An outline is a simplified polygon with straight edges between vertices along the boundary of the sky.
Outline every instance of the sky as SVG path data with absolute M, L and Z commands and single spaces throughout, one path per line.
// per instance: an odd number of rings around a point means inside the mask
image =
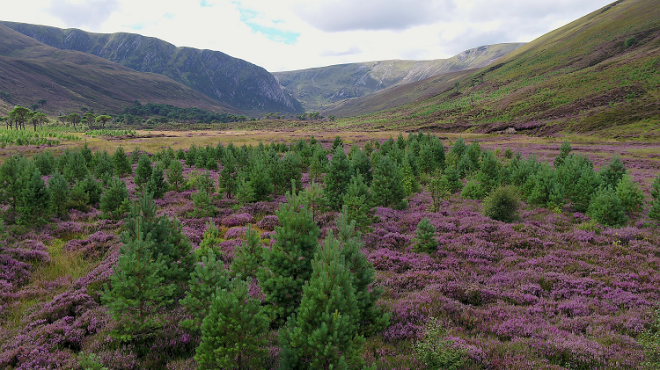
M 130 32 L 159 38 L 175 45 L 216 50 L 258 65 L 272 72 L 310 68 L 345 63 L 395 59 L 424 60 L 448 58 L 468 49 L 484 45 L 512 42 L 528 42 L 606 5 L 613 0 L 284 0 L 31 0 L 15 1 L 3 0 L 1 20 L 79 29 L 98 33 Z

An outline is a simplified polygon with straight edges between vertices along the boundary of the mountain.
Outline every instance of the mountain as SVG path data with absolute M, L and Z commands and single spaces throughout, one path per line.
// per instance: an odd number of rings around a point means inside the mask
M 524 45 L 520 43 L 511 43 L 485 46 L 467 50 L 451 58 L 426 61 L 395 60 L 345 64 L 311 69 L 273 73 L 281 85 L 298 100 L 302 103 L 307 111 L 325 111 L 331 109 L 335 104 L 354 98 L 367 96 L 389 87 L 418 81 L 445 73 L 483 67 Z
M 42 111 L 53 114 L 74 110 L 78 111 L 82 107 L 90 108 L 100 112 L 120 112 L 127 106 L 132 106 L 134 101 L 170 104 L 182 107 L 197 107 L 211 111 L 235 113 L 235 109 L 227 106 L 167 77 L 156 74 L 139 72 L 99 57 L 75 51 L 58 50 L 0 24 L 0 89 L 3 93 L 0 97 L 3 101 L 0 107 L 6 109 L 16 104 L 28 106 L 42 99 L 48 101 Z
M 395 108 L 363 116 L 345 123 L 348 129 L 384 129 L 396 127 L 463 132 L 494 132 L 512 127 L 519 131 L 540 135 L 577 132 L 597 132 L 600 136 L 645 138 L 660 137 L 660 24 L 660 9 L 657 0 L 625 0 L 615 2 L 539 38 L 500 59 L 494 64 L 456 79 L 459 84 L 458 91 L 448 86 L 439 93 Z M 429 89 L 437 84 L 433 80 L 419 81 Z
M 217 51 L 203 50 L 186 47 L 177 47 L 160 39 L 127 33 L 100 34 L 87 32 L 77 29 L 61 29 L 53 27 L 9 22 L 0 22 L 1 24 L 52 47 L 63 50 L 74 50 L 94 55 L 120 64 L 137 71 L 154 73 L 166 76 L 235 109 L 251 113 L 276 111 L 287 112 L 301 112 L 302 108 L 299 102 L 284 92 L 275 78 L 266 70 L 253 64 Z

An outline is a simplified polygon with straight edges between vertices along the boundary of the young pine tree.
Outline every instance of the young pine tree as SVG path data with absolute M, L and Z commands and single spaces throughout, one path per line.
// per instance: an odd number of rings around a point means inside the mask
M 223 241 L 220 236 L 220 232 L 211 218 L 210 218 L 206 225 L 206 229 L 203 234 L 203 238 L 200 244 L 198 249 L 193 252 L 198 260 L 203 257 L 208 255 L 209 251 L 219 258 L 222 253 L 218 245 Z
M 408 156 L 406 155 L 403 159 L 401 170 L 403 176 L 402 179 L 402 183 L 406 196 L 409 196 L 419 191 L 419 186 Z
M 266 296 L 266 302 L 271 305 L 269 309 L 273 311 L 276 325 L 280 326 L 284 324 L 286 320 L 300 305 L 303 285 L 310 278 L 312 270 L 311 261 L 317 249 L 319 229 L 313 219 L 311 211 L 304 204 L 299 196 L 287 193 L 287 204 L 280 204 L 280 208 L 276 213 L 279 219 L 281 226 L 275 228 L 275 242 L 271 250 L 265 248 L 263 253 L 264 261 L 257 274 L 261 288 Z
M 141 188 L 148 182 L 151 177 L 152 173 L 152 163 L 148 155 L 142 154 L 139 158 L 134 180 L 136 185 Z
M 129 208 L 129 193 L 125 182 L 117 178 L 112 178 L 109 183 L 108 187 L 103 194 L 100 201 L 100 209 L 106 218 L 116 219 L 120 219 Z
M 435 212 L 439 212 L 441 209 L 443 200 L 447 199 L 451 193 L 451 187 L 447 176 L 438 171 L 435 176 L 431 180 L 428 187 L 432 200 L 432 205 L 428 211 Z
M 301 303 L 296 315 L 288 320 L 286 327 L 281 329 L 279 333 L 281 369 L 337 369 L 360 368 L 365 364 L 360 355 L 365 340 L 359 333 L 359 324 L 360 314 L 353 284 L 353 277 L 340 250 L 340 242 L 330 233 L 314 257 L 312 274 L 309 281 L 305 283 Z
M 153 170 L 150 178 L 146 185 L 147 191 L 152 194 L 153 194 L 154 198 L 158 199 L 162 198 L 167 191 L 169 187 L 164 177 L 163 170 L 160 166 L 156 166 Z
M 180 191 L 181 187 L 185 182 L 185 179 L 183 175 L 183 166 L 179 160 L 173 160 L 170 165 L 167 177 L 168 182 L 175 191 Z
M 483 192 L 487 195 L 493 190 L 499 186 L 500 182 L 500 173 L 499 164 L 495 156 L 492 151 L 484 151 L 481 156 L 482 160 L 479 173 L 477 175 L 477 179 L 483 187 Z
M 610 187 L 613 189 L 615 189 L 619 182 L 627 172 L 627 170 L 623 164 L 619 156 L 614 156 L 608 165 L 601 169 L 598 173 L 603 187 Z
M 114 176 L 115 172 L 114 163 L 113 165 L 112 157 L 108 154 L 106 150 L 102 150 L 104 151 L 96 152 L 94 156 L 95 160 L 94 161 L 96 164 L 94 168 L 94 177 L 102 181 L 106 186 L 110 179 Z
M 364 336 L 368 337 L 377 333 L 389 326 L 390 314 L 384 312 L 382 308 L 376 305 L 384 289 L 374 285 L 375 270 L 373 264 L 368 261 L 366 256 L 362 251 L 364 245 L 361 241 L 361 236 L 359 232 L 356 232 L 356 223 L 348 219 L 346 208 L 345 207 L 336 220 L 337 230 L 337 237 L 341 245 L 341 253 L 344 257 L 346 266 L 351 272 L 353 276 L 353 284 L 357 301 L 357 305 L 360 313 L 359 328 L 359 333 Z
M 231 274 L 233 277 L 240 276 L 244 278 L 255 278 L 257 271 L 263 262 L 263 249 L 261 241 L 257 232 L 248 223 L 245 234 L 246 241 L 242 243 L 242 245 L 235 248 L 233 261 L 230 267 Z
M 81 152 L 75 151 L 68 156 L 66 164 L 63 170 L 63 174 L 66 179 L 71 183 L 85 179 L 89 175 L 89 171 L 87 167 L 87 163 Z
M 387 156 L 380 158 L 374 169 L 374 176 L 372 184 L 372 193 L 374 201 L 374 205 L 399 209 L 403 209 L 408 206 L 404 200 L 405 196 L 405 190 L 403 186 L 403 176 L 399 167 Z
M 344 197 L 344 206 L 347 214 L 348 220 L 355 222 L 359 230 L 366 230 L 373 221 L 372 203 L 373 203 L 371 192 L 360 173 L 358 173 L 352 177 L 347 191 Z
M 122 234 L 122 245 L 117 263 L 113 268 L 113 274 L 110 278 L 110 288 L 106 288 L 101 300 L 107 307 L 110 315 L 117 324 L 112 334 L 118 341 L 131 343 L 137 346 L 138 355 L 146 355 L 150 344 L 157 334 L 165 321 L 165 313 L 163 307 L 172 302 L 171 298 L 175 288 L 174 284 L 165 280 L 162 271 L 166 268 L 164 259 L 154 253 L 155 249 L 154 240 L 146 237 L 145 230 L 149 228 L 144 219 L 140 217 L 131 225 L 132 229 Z M 138 205 L 134 203 L 133 207 L 135 212 L 140 212 L 135 209 Z
M 564 164 L 564 162 L 569 155 L 572 150 L 572 148 L 569 142 L 568 141 L 564 141 L 561 146 L 559 156 L 555 157 L 554 164 L 555 168 L 558 168 Z
M 236 192 L 237 185 L 238 185 L 235 161 L 233 154 L 229 151 L 228 151 L 223 162 L 224 167 L 220 174 L 219 179 L 219 186 L 222 192 L 224 192 L 227 198 L 231 198 Z
M 165 216 L 156 216 L 157 208 L 151 195 L 144 190 L 139 199 L 131 206 L 129 215 L 125 222 L 126 236 L 126 240 L 138 238 L 134 231 L 138 223 L 143 222 L 145 226 L 139 230 L 145 232 L 145 242 L 153 242 L 153 247 L 157 248 L 154 252 L 154 256 L 160 256 L 164 262 L 164 268 L 159 271 L 165 282 L 175 284 L 176 288 L 173 294 L 176 298 L 181 295 L 187 283 L 195 261 L 190 242 L 183 232 L 183 226 L 176 218 L 172 219 Z
M 642 209 L 645 197 L 642 191 L 639 189 L 639 185 L 626 173 L 619 182 L 615 190 L 617 198 L 618 196 L 624 209 L 629 214 L 637 214 Z
M 56 217 L 62 217 L 68 214 L 68 210 L 66 206 L 68 203 L 69 187 L 68 183 L 58 170 L 55 170 L 54 174 L 50 177 L 48 184 L 51 194 L 51 207 L 53 212 Z
M 325 184 L 325 188 L 324 191 L 326 199 L 326 203 L 330 209 L 335 210 L 341 209 L 344 194 L 345 194 L 351 177 L 350 164 L 345 153 L 342 145 L 335 150 L 327 173 L 324 180 Z
M 651 190 L 651 194 L 652 200 L 650 204 L 651 208 L 648 215 L 652 220 L 660 221 L 660 175 L 658 175 L 652 184 Z
M 318 184 L 313 180 L 309 187 L 300 192 L 300 196 L 303 202 L 310 210 L 312 214 L 312 218 L 314 221 L 318 220 L 323 211 L 325 204 L 324 189 Z
M 627 220 L 624 208 L 620 199 L 616 196 L 616 192 L 612 188 L 608 187 L 606 188 L 602 188 L 594 194 L 588 209 L 588 215 L 604 226 L 622 226 Z
M 429 219 L 425 217 L 418 223 L 416 233 L 416 237 L 414 240 L 414 244 L 413 248 L 415 252 L 422 253 L 426 253 L 431 254 L 436 252 L 438 248 L 438 243 L 435 237 L 436 231 L 435 227 L 431 223 Z
M 371 161 L 369 157 L 365 152 L 361 150 L 356 146 L 353 147 L 357 149 L 355 149 L 351 158 L 350 162 L 351 176 L 353 176 L 358 172 L 362 175 L 368 187 L 371 183 L 373 178 Z
M 48 219 L 50 218 L 51 210 L 48 206 L 51 202 L 51 193 L 44 181 L 38 168 L 35 165 L 32 172 L 29 176 L 29 180 L 25 185 L 21 193 L 21 198 L 19 210 L 19 223 L 25 225 L 41 225 L 46 224 Z
M 266 337 L 269 325 L 269 320 L 261 305 L 260 301 L 251 297 L 249 293 L 249 282 L 234 278 L 228 289 L 218 289 L 210 305 L 209 313 L 203 321 L 202 328 L 202 340 L 196 351 L 195 361 L 200 365 L 200 369 L 234 369 L 238 370 L 262 368 L 263 360 L 267 354 Z
M 186 296 L 180 302 L 184 309 L 193 317 L 182 322 L 182 326 L 194 333 L 200 333 L 202 322 L 209 312 L 209 307 L 217 289 L 228 289 L 230 280 L 227 271 L 222 263 L 213 252 L 207 249 L 205 255 L 200 256 L 200 263 L 195 264 L 194 269 L 190 276 L 189 285 L 190 289 L 186 292 Z
M 185 156 L 185 165 L 191 168 L 196 163 L 197 155 L 197 149 L 195 145 L 196 144 L 192 144 Z
M 120 177 L 131 174 L 132 172 L 132 167 L 125 153 L 124 149 L 120 146 L 113 155 L 113 162 L 116 174 Z

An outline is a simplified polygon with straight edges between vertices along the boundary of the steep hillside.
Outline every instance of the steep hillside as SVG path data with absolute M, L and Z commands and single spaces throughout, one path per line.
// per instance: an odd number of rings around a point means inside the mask
M 62 29 L 51 27 L 9 22 L 0 22 L 8 27 L 48 45 L 63 50 L 74 50 L 95 55 L 121 64 L 137 71 L 154 73 L 166 76 L 223 103 L 240 110 L 254 113 L 271 111 L 294 112 L 303 111 L 298 101 L 283 92 L 276 79 L 263 68 L 217 51 L 205 50 L 175 46 L 159 39 L 126 33 L 102 34 L 90 33 L 76 29 Z
M 520 43 L 512 43 L 484 46 L 468 50 L 448 59 L 420 61 L 395 60 L 345 64 L 311 69 L 273 73 L 280 83 L 290 93 L 303 104 L 307 111 L 323 111 L 331 109 L 336 104 L 352 98 L 367 96 L 392 86 L 418 81 L 445 73 L 483 67 L 524 45 Z
M 326 116 L 332 115 L 338 117 L 343 117 L 354 116 L 376 112 L 400 106 L 421 99 L 436 95 L 452 89 L 455 82 L 460 81 L 462 78 L 475 72 L 475 68 L 462 71 L 445 73 L 419 81 L 395 85 L 366 96 L 344 100 L 337 103 L 326 110 L 321 111 Z
M 16 104 L 28 106 L 42 99 L 48 101 L 42 110 L 52 114 L 74 110 L 78 111 L 82 107 L 92 108 L 99 112 L 118 112 L 135 101 L 171 104 L 182 107 L 197 107 L 218 112 L 234 112 L 234 110 L 167 77 L 155 74 L 138 72 L 102 58 L 74 51 L 64 51 L 47 46 L 0 24 L 0 90 L 11 95 L 2 97 L 4 101 L 0 106 L 0 115 L 4 114 L 6 109 Z
M 546 135 L 561 132 L 598 132 L 602 135 L 620 137 L 639 137 L 640 132 L 649 137 L 660 136 L 660 8 L 656 0 L 626 0 L 618 1 L 545 35 L 502 58 L 495 64 L 461 78 L 459 92 L 449 89 L 438 95 L 393 109 L 346 121 L 344 125 L 355 125 L 371 129 L 392 128 L 421 128 L 458 131 L 493 132 L 511 127 L 531 133 Z

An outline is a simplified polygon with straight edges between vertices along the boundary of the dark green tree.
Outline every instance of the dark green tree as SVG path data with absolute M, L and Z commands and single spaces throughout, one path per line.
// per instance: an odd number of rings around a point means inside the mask
M 213 205 L 212 200 L 207 191 L 202 189 L 191 195 L 191 198 L 195 207 L 195 209 L 191 212 L 190 216 L 198 218 L 211 217 L 215 216 L 216 210 Z
M 612 158 L 608 165 L 601 169 L 598 173 L 603 187 L 610 187 L 613 189 L 615 189 L 618 183 L 623 177 L 627 172 L 627 170 L 623 164 L 620 157 L 617 155 Z
M 601 185 L 600 179 L 596 172 L 589 168 L 581 171 L 575 187 L 571 186 L 570 189 L 574 189 L 574 192 L 570 198 L 571 202 L 571 206 L 575 211 L 585 213 L 587 212 L 590 203 L 593 196 Z M 567 166 L 565 165 L 559 168 L 563 169 Z
M 645 195 L 643 193 L 639 188 L 639 185 L 635 182 L 632 179 L 628 174 L 625 174 L 619 182 L 615 190 L 616 196 L 619 198 L 624 209 L 629 214 L 638 214 L 643 207 Z
M 139 215 L 129 227 L 133 227 L 122 234 L 122 244 L 118 261 L 113 268 L 113 274 L 110 279 L 110 287 L 106 289 L 102 297 L 102 301 L 108 308 L 110 315 L 117 324 L 112 334 L 116 339 L 137 345 L 138 355 L 146 356 L 150 344 L 166 321 L 164 306 L 172 302 L 172 296 L 176 286 L 165 279 L 162 273 L 166 266 L 163 256 L 155 253 L 156 247 L 153 239 L 148 237 L 146 231 L 149 227 L 144 217 Z M 132 206 L 132 214 L 140 213 L 139 206 L 137 202 Z
M 401 167 L 402 179 L 402 183 L 406 196 L 409 196 L 419 191 L 419 185 L 413 169 L 408 156 L 407 155 L 403 158 L 403 162 Z
M 192 144 L 185 156 L 185 165 L 191 167 L 196 164 L 197 156 L 197 148 L 194 143 Z
M 554 164 L 555 168 L 557 168 L 563 165 L 565 160 L 569 155 L 572 150 L 572 148 L 569 142 L 568 141 L 564 141 L 561 146 L 559 156 L 555 157 Z
M 164 260 L 165 268 L 159 270 L 165 282 L 176 284 L 174 294 L 175 298 L 181 296 L 193 268 L 195 258 L 192 253 L 192 245 L 183 232 L 183 226 L 176 218 L 172 219 L 165 216 L 156 216 L 157 208 L 151 195 L 145 189 L 138 200 L 131 206 L 129 215 L 124 225 L 127 232 L 127 237 L 132 238 L 138 237 L 133 232 L 138 222 L 144 222 L 146 228 L 142 228 L 146 234 L 144 239 L 148 242 L 153 240 L 154 256 L 159 256 Z
M 153 170 L 150 178 L 146 185 L 147 191 L 152 194 L 154 198 L 158 199 L 162 198 L 167 191 L 169 187 L 168 183 L 165 180 L 163 170 L 160 166 L 156 166 Z
M 353 284 L 353 277 L 346 265 L 344 256 L 341 254 L 339 241 L 330 233 L 314 257 L 312 274 L 309 281 L 305 283 L 301 303 L 296 315 L 288 320 L 286 327 L 280 330 L 279 335 L 281 369 L 337 369 L 362 368 L 364 362 L 361 357 L 361 350 L 365 340 L 359 333 L 360 314 Z
M 500 182 L 500 169 L 499 163 L 496 158 L 492 151 L 484 151 L 482 154 L 482 162 L 478 173 L 476 179 L 480 182 L 483 187 L 483 192 L 487 195 L 493 190 L 499 186 Z
M 113 159 L 115 170 L 116 175 L 120 177 L 125 175 L 132 174 L 132 167 L 125 153 L 124 149 L 120 146 L 113 155 Z
M 189 285 L 190 289 L 186 292 L 186 296 L 179 302 L 192 317 L 191 319 L 186 319 L 181 325 L 196 334 L 201 331 L 202 322 L 209 312 L 209 308 L 215 294 L 218 289 L 228 289 L 230 281 L 228 273 L 223 264 L 212 250 L 206 248 L 206 253 L 200 256 L 200 262 L 196 264 L 193 271 L 190 276 Z
M 245 237 L 246 241 L 243 242 L 241 246 L 236 247 L 234 251 L 234 258 L 230 267 L 231 275 L 235 277 L 240 275 L 241 277 L 246 278 L 250 277 L 252 278 L 256 277 L 259 268 L 263 262 L 263 249 L 261 241 L 257 232 L 256 232 L 249 223 L 246 228 Z
M 602 188 L 595 193 L 588 208 L 588 215 L 604 226 L 622 226 L 627 220 L 624 208 L 614 189 L 608 187 Z
M 67 156 L 67 160 L 63 170 L 63 174 L 66 179 L 71 183 L 85 179 L 89 174 L 89 170 L 87 166 L 87 162 L 81 152 L 77 151 L 73 151 Z
M 129 205 L 129 193 L 125 182 L 117 178 L 112 178 L 109 182 L 109 186 L 104 192 L 100 201 L 100 209 L 106 218 L 119 219 L 128 211 Z
M 389 326 L 390 314 L 385 312 L 377 303 L 383 292 L 382 288 L 374 284 L 375 274 L 375 270 L 373 264 L 367 260 L 366 256 L 362 251 L 364 244 L 361 240 L 361 234 L 356 231 L 356 223 L 348 218 L 347 210 L 344 208 L 336 220 L 337 232 L 337 237 L 341 245 L 341 253 L 344 257 L 346 266 L 351 272 L 353 276 L 352 284 L 355 289 L 357 304 L 360 313 L 359 328 L 359 333 L 364 336 L 368 337 L 382 331 Z
M 351 176 L 353 176 L 357 173 L 360 173 L 363 177 L 365 182 L 368 187 L 371 183 L 373 178 L 371 160 L 367 154 L 354 145 L 353 148 L 357 148 L 352 154 L 350 161 Z
M 227 198 L 231 198 L 236 192 L 238 183 L 237 178 L 237 173 L 235 163 L 235 159 L 232 153 L 228 151 L 223 162 L 224 166 L 220 174 L 219 179 L 219 187 L 225 194 Z
M 152 173 L 152 163 L 148 155 L 142 154 L 139 158 L 134 180 L 136 185 L 141 188 L 148 182 L 151 177 Z
M 222 290 L 218 289 L 211 303 L 208 316 L 203 320 L 202 329 L 202 339 L 195 356 L 195 361 L 200 365 L 200 369 L 232 369 L 236 370 L 253 369 L 261 369 L 265 357 L 267 353 L 266 343 L 266 336 L 269 325 L 269 320 L 261 305 L 260 301 L 251 297 L 249 293 L 249 282 L 234 278 L 228 289 Z
M 372 207 L 373 201 L 370 189 L 365 182 L 361 174 L 357 172 L 356 176 L 353 176 L 343 200 L 348 220 L 355 222 L 357 226 L 360 230 L 366 230 L 373 221 L 373 214 Z
M 324 191 L 326 199 L 326 203 L 331 210 L 340 210 L 343 202 L 343 196 L 346 192 L 351 178 L 350 164 L 344 151 L 343 145 L 338 147 L 333 153 L 333 156 L 328 171 L 324 179 L 325 187 Z
M 483 202 L 484 212 L 485 216 L 500 221 L 509 223 L 514 221 L 517 217 L 518 210 L 520 205 L 519 199 L 514 187 L 509 186 L 505 187 L 500 187 L 494 190 Z
M 333 153 L 335 152 L 338 147 L 341 147 L 343 151 L 343 149 L 344 143 L 340 136 L 336 136 L 334 140 L 332 145 L 332 149 Z
M 39 170 L 34 166 L 32 172 L 29 176 L 29 180 L 24 186 L 21 192 L 21 198 L 19 210 L 19 223 L 25 225 L 45 225 L 51 214 L 51 207 L 47 206 L 51 203 L 51 193 L 44 181 Z
M 420 253 L 426 253 L 431 254 L 437 252 L 438 246 L 438 242 L 435 237 L 436 233 L 436 229 L 431 223 L 429 219 L 425 217 L 418 223 L 416 231 L 416 236 L 413 243 L 413 251 Z
M 182 186 L 185 181 L 183 174 L 183 166 L 179 160 L 173 160 L 170 165 L 168 169 L 167 180 L 168 182 L 175 191 L 180 191 Z
M 463 186 L 463 184 L 455 168 L 448 166 L 445 170 L 445 174 L 447 177 L 451 193 L 455 193 L 460 192 Z
M 265 248 L 263 253 L 264 261 L 258 272 L 259 283 L 266 296 L 266 302 L 269 303 L 277 326 L 283 325 L 288 317 L 299 307 L 302 294 L 302 289 L 305 282 L 310 278 L 312 270 L 311 262 L 318 245 L 317 239 L 320 231 L 313 219 L 311 211 L 305 206 L 299 196 L 287 193 L 287 204 L 281 204 L 276 214 L 281 225 L 275 228 L 276 236 L 271 250 Z
M 374 170 L 374 176 L 372 184 L 372 193 L 374 201 L 374 205 L 399 209 L 403 209 L 408 206 L 404 200 L 405 196 L 405 191 L 403 185 L 403 176 L 399 167 L 387 156 L 380 158 L 376 164 Z
M 104 151 L 99 151 L 94 154 L 94 161 L 96 164 L 94 168 L 94 176 L 105 184 L 107 185 L 108 181 L 115 175 L 115 169 L 113 161 L 111 157 L 106 150 L 102 150 Z
M 69 191 L 69 184 L 59 171 L 55 171 L 49 180 L 48 184 L 51 194 L 51 207 L 55 216 L 59 217 L 63 217 L 69 213 L 67 208 Z

